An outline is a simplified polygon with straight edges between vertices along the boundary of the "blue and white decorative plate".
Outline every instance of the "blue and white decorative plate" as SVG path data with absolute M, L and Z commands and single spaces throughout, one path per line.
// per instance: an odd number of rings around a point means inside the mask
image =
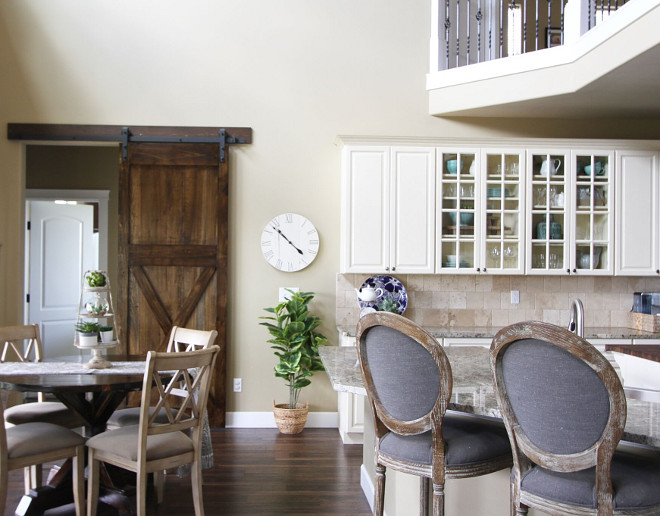
M 367 308 L 374 308 L 378 311 L 378 307 L 386 297 L 393 300 L 397 303 L 399 315 L 403 314 L 406 309 L 408 301 L 408 295 L 405 286 L 397 279 L 391 276 L 385 275 L 378 275 L 367 278 L 360 287 L 360 291 L 364 287 L 372 287 L 376 289 L 380 288 L 383 290 L 383 294 L 373 302 L 367 302 L 358 300 L 359 305 L 362 309 Z

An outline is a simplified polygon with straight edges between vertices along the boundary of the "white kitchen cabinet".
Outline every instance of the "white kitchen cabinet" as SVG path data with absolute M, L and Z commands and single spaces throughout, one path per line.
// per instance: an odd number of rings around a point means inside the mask
M 481 271 L 496 274 L 522 274 L 524 269 L 525 201 L 525 183 L 526 173 L 523 149 L 491 149 L 482 151 L 482 170 L 481 191 L 482 207 L 479 212 L 480 226 L 479 239 L 486 244 L 480 248 Z
M 484 273 L 503 274 L 519 274 L 523 272 L 524 256 L 522 252 L 522 239 L 524 224 L 524 152 L 520 150 L 498 149 L 480 151 L 479 149 L 438 149 L 438 192 L 439 206 L 437 224 L 439 231 L 436 252 L 436 271 L 441 273 L 464 274 Z
M 660 171 L 658 167 L 658 153 L 642 151 L 617 151 L 616 156 L 616 223 L 615 234 L 616 248 L 615 275 L 648 276 L 660 274 L 659 208 L 660 204 Z
M 523 239 L 524 229 L 524 195 L 525 173 L 523 160 L 524 152 L 519 149 L 494 149 L 490 150 L 468 149 L 438 149 L 438 193 L 439 205 L 437 225 L 439 234 L 436 253 L 436 271 L 441 273 L 462 274 L 486 273 L 495 274 L 522 274 L 524 269 Z
M 338 392 L 339 431 L 343 444 L 362 444 L 364 431 L 364 412 L 365 396 L 348 392 Z M 339 336 L 339 340 L 340 346 L 355 346 L 357 338 L 349 336 L 342 331 Z
M 425 147 L 348 146 L 343 149 L 343 187 L 341 272 L 372 273 L 398 272 L 403 273 L 434 273 L 435 191 L 435 148 Z
M 570 274 L 603 275 L 612 275 L 614 271 L 613 263 L 614 259 L 614 151 L 573 150 L 571 154 L 571 177 L 570 242 Z
M 569 216 L 571 203 L 570 154 L 559 149 L 530 149 L 527 153 L 527 161 L 528 179 L 527 184 L 526 233 L 525 237 L 526 271 L 530 274 L 568 274 L 570 265 L 569 238 Z
M 557 149 L 530 149 L 526 160 L 532 176 L 527 186 L 528 204 L 527 215 L 528 225 L 527 230 L 526 269 L 529 274 L 570 274 L 611 275 L 613 271 L 614 225 L 614 190 L 613 185 L 614 153 L 610 151 L 576 150 L 570 152 Z
M 480 205 L 479 198 L 480 158 L 478 149 L 438 149 L 437 160 L 437 180 L 436 178 L 438 204 L 436 225 L 438 229 L 438 237 L 436 241 L 436 271 L 441 273 L 464 274 L 474 274 L 476 266 L 480 242 L 477 237 L 479 233 L 479 219 L 477 215 Z

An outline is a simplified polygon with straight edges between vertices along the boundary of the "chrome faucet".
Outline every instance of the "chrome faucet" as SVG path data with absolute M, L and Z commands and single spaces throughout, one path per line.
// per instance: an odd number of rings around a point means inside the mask
M 579 298 L 574 299 L 570 309 L 570 319 L 568 329 L 573 332 L 580 337 L 584 337 L 584 310 L 582 301 Z

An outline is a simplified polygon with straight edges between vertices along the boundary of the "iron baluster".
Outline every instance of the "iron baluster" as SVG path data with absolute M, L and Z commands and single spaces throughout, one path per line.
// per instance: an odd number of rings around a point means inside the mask
M 451 25 L 450 16 L 450 0 L 446 0 L 445 21 L 445 39 L 446 69 L 450 69 L 449 58 L 450 54 L 449 50 L 450 42 L 450 29 Z

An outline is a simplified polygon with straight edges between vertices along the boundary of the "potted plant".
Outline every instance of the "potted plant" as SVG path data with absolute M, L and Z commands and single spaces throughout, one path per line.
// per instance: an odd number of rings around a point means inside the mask
M 102 271 L 91 271 L 86 275 L 86 279 L 88 286 L 94 288 L 105 287 L 107 283 L 105 275 Z
M 308 305 L 314 296 L 314 292 L 294 292 L 290 290 L 291 296 L 273 308 L 264 309 L 274 315 L 259 317 L 274 322 L 265 322 L 259 323 L 267 328 L 272 338 L 268 340 L 278 361 L 274 369 L 275 376 L 285 380 L 289 389 L 289 402 L 284 404 L 274 404 L 274 412 L 276 423 L 282 433 L 300 433 L 304 427 L 307 419 L 308 406 L 298 402 L 301 389 L 311 383 L 310 377 L 316 371 L 324 370 L 318 351 L 318 346 L 326 342 L 327 338 L 315 331 L 321 322 L 319 317 L 311 315 Z
M 78 333 L 78 344 L 82 347 L 95 347 L 98 341 L 99 330 L 100 328 L 98 322 L 78 321 L 75 326 L 75 328 Z
M 109 343 L 113 341 L 114 334 L 112 326 L 100 326 L 99 331 L 101 342 L 105 343 Z

